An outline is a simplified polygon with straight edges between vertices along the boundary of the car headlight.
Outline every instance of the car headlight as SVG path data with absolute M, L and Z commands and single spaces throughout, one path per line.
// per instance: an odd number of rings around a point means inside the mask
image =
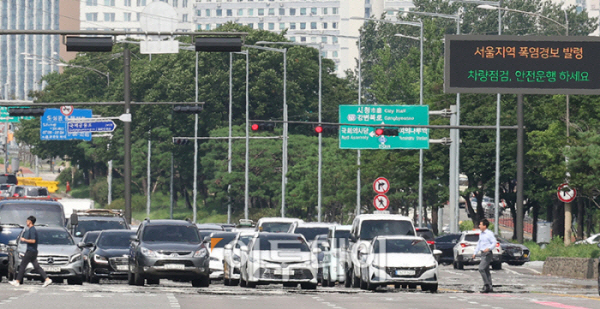
M 241 260 L 240 256 L 235 254 L 234 254 L 232 258 L 232 260 L 236 262 L 240 262 Z
M 141 248 L 141 254 L 142 254 L 149 257 L 154 257 L 158 256 L 155 254 L 157 253 L 152 250 L 142 247 Z
M 202 257 L 200 258 L 207 256 L 208 254 L 208 250 L 205 248 L 201 248 L 201 249 L 195 252 L 194 253 L 193 257 Z
M 108 259 L 105 257 L 96 254 L 95 253 L 93 257 L 95 262 L 101 264 L 108 264 Z
M 425 266 L 424 269 L 425 271 L 429 270 L 437 268 L 436 267 L 436 266 L 434 263 L 433 265 Z
M 75 262 L 81 259 L 81 254 L 79 253 L 72 255 L 69 260 L 70 262 L 71 263 Z

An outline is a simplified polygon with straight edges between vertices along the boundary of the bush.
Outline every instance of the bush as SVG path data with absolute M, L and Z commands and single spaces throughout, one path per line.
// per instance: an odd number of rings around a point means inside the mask
M 569 257 L 592 258 L 596 258 L 600 257 L 600 249 L 594 244 L 581 244 L 566 246 L 564 244 L 563 238 L 556 236 L 543 249 L 536 243 L 532 241 L 527 241 L 523 244 L 530 249 L 530 260 L 535 261 L 544 261 L 549 257 Z
M 76 170 L 74 178 L 72 176 L 72 167 L 68 168 L 64 169 L 59 175 L 56 180 L 60 182 L 61 184 L 65 184 L 65 186 L 68 181 L 69 182 L 72 189 L 79 186 L 85 185 L 84 177 L 83 176 L 83 172 L 80 170 Z
M 461 232 L 462 231 L 467 231 L 472 230 L 474 229 L 474 225 L 472 220 L 467 220 L 460 222 L 459 227 Z M 494 224 L 492 223 L 491 222 L 488 228 L 490 231 L 494 231 Z M 501 234 L 501 232 L 499 229 L 499 234 Z

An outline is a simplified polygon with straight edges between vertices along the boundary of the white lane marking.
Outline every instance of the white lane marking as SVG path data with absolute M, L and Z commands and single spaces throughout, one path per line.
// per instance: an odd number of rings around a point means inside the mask
M 177 299 L 174 295 L 175 294 L 170 293 L 166 295 L 169 302 L 171 308 L 180 308 L 180 305 Z
M 504 269 L 509 272 L 516 275 L 520 275 L 522 274 L 518 272 L 510 269 L 506 267 Z

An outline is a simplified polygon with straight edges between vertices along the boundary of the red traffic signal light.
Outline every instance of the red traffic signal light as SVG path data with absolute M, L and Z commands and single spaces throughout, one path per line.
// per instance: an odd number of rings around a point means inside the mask
M 378 128 L 375 130 L 375 134 L 378 136 L 381 136 L 383 134 L 384 130 L 382 128 Z
M 315 128 L 315 132 L 319 134 L 323 132 L 323 127 L 321 126 L 316 126 Z
M 253 131 L 274 131 L 274 123 L 262 122 L 264 123 L 255 123 L 251 125 L 252 132 Z
M 257 131 L 259 129 L 259 125 L 257 124 L 252 124 L 251 128 L 253 131 Z
M 384 135 L 385 136 L 398 136 L 398 129 L 390 129 L 378 128 L 375 130 L 375 134 L 378 136 Z

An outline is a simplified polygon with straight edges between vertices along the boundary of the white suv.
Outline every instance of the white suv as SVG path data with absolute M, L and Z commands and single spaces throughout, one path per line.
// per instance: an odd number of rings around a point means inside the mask
M 455 269 L 463 269 L 465 265 L 475 265 L 479 264 L 481 260 L 481 256 L 477 255 L 473 258 L 474 251 L 479 240 L 480 230 L 464 231 L 453 249 L 454 259 L 453 265 Z M 492 251 L 493 255 L 492 254 L 493 259 L 491 265 L 494 270 L 502 269 L 502 261 L 501 259 L 503 251 L 499 242 L 498 242 Z
M 345 284 L 346 287 L 360 287 L 361 283 L 361 261 L 360 256 L 370 251 L 371 241 L 378 236 L 415 236 L 416 232 L 413 223 L 409 217 L 399 215 L 381 214 L 364 214 L 356 217 L 353 222 L 350 233 L 345 268 L 346 277 Z
M 350 233 L 351 225 L 337 225 L 329 227 L 328 238 L 327 243 L 329 246 L 328 250 L 324 251 L 323 264 L 323 279 L 322 286 L 334 286 L 336 282 L 344 282 L 346 278 L 344 270 L 344 265 L 346 261 L 346 252 L 348 245 L 348 238 Z

